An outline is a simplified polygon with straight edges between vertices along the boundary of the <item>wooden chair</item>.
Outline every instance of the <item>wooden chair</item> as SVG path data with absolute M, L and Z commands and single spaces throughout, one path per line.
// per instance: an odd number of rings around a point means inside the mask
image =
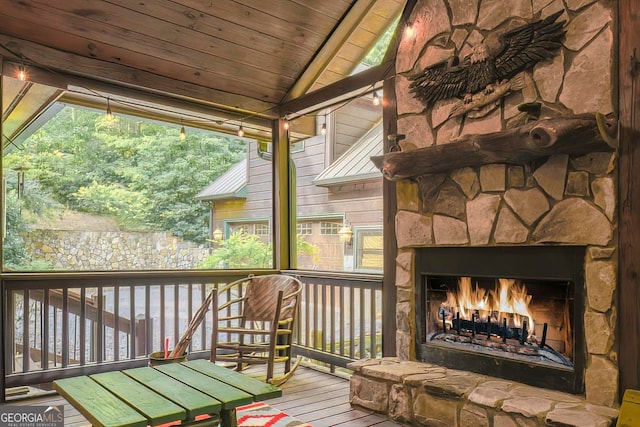
M 213 304 L 214 309 L 211 354 L 211 361 L 233 366 L 238 371 L 251 364 L 266 364 L 267 368 L 266 381 L 276 385 L 284 383 L 293 373 L 301 361 L 298 359 L 292 369 L 291 358 L 291 349 L 295 321 L 302 287 L 302 283 L 294 276 L 277 275 L 252 276 L 230 283 L 215 292 Z M 283 375 L 274 376 L 275 363 L 283 363 Z

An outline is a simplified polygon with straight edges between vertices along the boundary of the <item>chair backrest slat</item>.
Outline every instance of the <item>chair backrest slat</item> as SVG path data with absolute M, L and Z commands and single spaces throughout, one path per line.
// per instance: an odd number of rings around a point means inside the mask
M 282 304 L 283 309 L 280 315 L 280 320 L 292 317 L 302 286 L 301 282 L 294 277 L 281 275 L 267 275 L 265 276 L 256 276 L 251 278 L 246 291 L 246 299 L 244 303 L 244 312 L 245 320 L 250 321 L 272 321 L 277 304 L 278 292 L 282 290 L 285 298 Z

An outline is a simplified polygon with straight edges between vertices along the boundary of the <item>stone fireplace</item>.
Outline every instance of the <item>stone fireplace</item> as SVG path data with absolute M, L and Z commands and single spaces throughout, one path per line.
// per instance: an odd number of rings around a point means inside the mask
M 416 328 L 417 360 L 457 369 L 462 369 L 548 388 L 575 393 L 583 392 L 584 357 L 585 351 L 583 322 L 584 308 L 584 295 L 583 270 L 585 251 L 584 246 L 513 246 L 484 248 L 472 247 L 434 247 L 417 249 L 415 257 L 416 309 Z
M 382 168 L 388 178 L 396 181 L 397 205 L 395 232 L 398 249 L 396 276 L 396 358 L 353 363 L 352 403 L 382 412 L 399 421 L 424 425 L 552 425 L 607 426 L 616 417 L 618 378 L 616 345 L 617 225 L 617 174 L 615 142 L 566 151 L 542 152 L 524 161 L 487 161 L 488 155 L 464 165 L 464 158 L 478 146 L 476 135 L 509 135 L 509 129 L 525 129 L 531 122 L 597 113 L 611 117 L 616 83 L 613 76 L 614 50 L 614 2 L 607 0 L 418 0 L 408 20 L 415 34 L 402 36 L 396 60 L 397 138 L 396 152 L 425 157 L 426 173 L 408 173 L 406 168 L 391 170 L 385 157 Z M 411 77 L 425 68 L 455 56 L 462 58 L 481 43 L 494 44 L 508 31 L 560 11 L 565 33 L 560 51 L 517 76 L 522 84 L 511 85 L 504 95 L 477 110 L 456 113 L 464 101 L 457 98 L 444 99 L 427 106 L 410 93 Z M 446 308 L 447 291 L 458 290 L 461 277 L 487 294 L 497 293 L 496 286 L 503 279 L 523 281 L 527 286 L 526 295 L 534 311 L 535 333 L 525 332 L 513 313 L 496 315 L 475 308 L 473 318 L 460 320 L 459 309 Z M 541 356 L 537 353 L 548 346 L 559 355 Z M 511 354 L 536 351 L 534 359 Z M 508 142 L 518 151 L 519 137 Z M 452 160 L 455 168 L 441 167 Z M 538 108 L 532 117 L 528 107 Z

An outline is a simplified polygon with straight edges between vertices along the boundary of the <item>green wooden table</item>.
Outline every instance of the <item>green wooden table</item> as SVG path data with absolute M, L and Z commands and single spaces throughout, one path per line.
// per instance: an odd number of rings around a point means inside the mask
M 63 379 L 54 381 L 55 389 L 95 426 L 108 427 L 143 427 L 148 425 L 155 426 L 180 420 L 182 426 L 211 425 L 219 420 L 221 427 L 237 427 L 236 407 L 256 401 L 260 401 L 281 396 L 281 390 L 273 385 L 267 384 L 242 374 L 216 365 L 205 360 L 195 360 L 176 364 L 170 364 Z M 204 420 L 195 420 L 204 415 L 211 416 Z

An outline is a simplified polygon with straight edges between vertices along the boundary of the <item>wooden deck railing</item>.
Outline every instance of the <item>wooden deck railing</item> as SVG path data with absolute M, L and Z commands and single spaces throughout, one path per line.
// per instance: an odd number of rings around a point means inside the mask
M 333 370 L 336 367 L 345 367 L 348 362 L 366 357 L 380 357 L 382 350 L 382 276 L 374 275 L 310 272 L 306 271 L 293 271 L 287 273 L 296 274 L 305 285 L 301 301 L 294 353 L 325 363 Z
M 2 303 L 3 383 L 0 397 L 4 400 L 4 388 L 47 383 L 59 378 L 146 365 L 148 353 L 162 350 L 166 336 L 173 346 L 208 292 L 220 285 L 246 276 L 250 273 L 265 274 L 273 271 L 228 271 L 109 272 L 101 273 L 2 274 Z M 332 369 L 359 358 L 379 355 L 381 350 L 381 277 L 355 274 L 348 275 L 297 271 L 282 272 L 295 275 L 305 283 L 297 326 L 295 353 L 326 364 Z M 193 338 L 190 353 L 193 357 L 208 357 L 210 346 L 211 317 L 207 316 Z

